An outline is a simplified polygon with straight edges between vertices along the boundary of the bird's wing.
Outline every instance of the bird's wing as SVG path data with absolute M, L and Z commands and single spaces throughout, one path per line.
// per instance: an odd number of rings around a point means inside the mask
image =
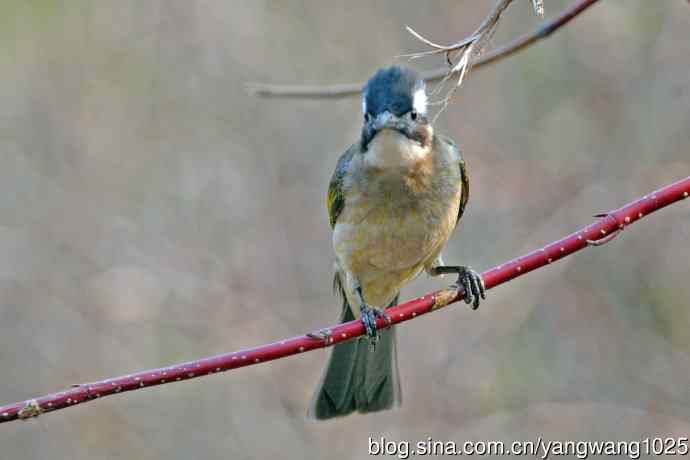
M 462 191 L 461 198 L 457 220 L 456 225 L 460 220 L 465 210 L 469 197 L 469 178 L 464 160 L 461 155 L 460 157 L 459 166 L 461 175 Z
M 327 207 L 330 225 L 334 227 L 338 217 L 344 208 L 345 204 L 344 182 L 344 178 L 355 150 L 356 145 L 352 145 L 339 159 L 329 185 L 327 199 Z
M 443 142 L 449 146 L 455 153 L 458 160 L 458 164 L 460 172 L 460 176 L 462 192 L 456 224 L 457 225 L 464 213 L 469 197 L 469 177 L 465 162 L 457 145 L 454 141 L 446 137 L 439 136 Z

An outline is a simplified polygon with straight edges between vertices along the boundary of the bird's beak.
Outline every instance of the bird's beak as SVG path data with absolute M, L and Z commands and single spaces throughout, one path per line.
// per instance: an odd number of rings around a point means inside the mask
M 389 129 L 397 131 L 409 138 L 413 138 L 417 140 L 410 125 L 406 122 L 404 118 L 400 118 L 388 111 L 384 111 L 368 122 L 364 126 L 362 134 L 362 144 L 365 151 L 370 141 L 382 130 Z
M 375 118 L 372 123 L 372 130 L 375 132 L 388 128 L 391 129 L 398 129 L 399 122 L 398 118 L 394 115 L 387 111 L 384 111 Z

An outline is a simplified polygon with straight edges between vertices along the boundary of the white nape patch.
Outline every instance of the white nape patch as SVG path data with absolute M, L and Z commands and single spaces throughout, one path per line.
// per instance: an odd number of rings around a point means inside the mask
M 417 112 L 422 114 L 426 114 L 427 108 L 427 102 L 428 100 L 424 86 L 423 86 L 415 92 L 413 98 L 413 107 Z
M 431 150 L 430 146 L 424 147 L 415 141 L 411 140 L 399 132 L 391 129 L 384 129 L 377 134 L 370 143 L 367 151 L 364 157 L 364 161 L 367 166 L 384 169 L 391 168 L 411 168 L 430 154 Z

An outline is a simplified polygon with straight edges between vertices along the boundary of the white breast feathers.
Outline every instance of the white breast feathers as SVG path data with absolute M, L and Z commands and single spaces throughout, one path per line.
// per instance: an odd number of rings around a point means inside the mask
M 385 169 L 390 168 L 404 168 L 413 167 L 430 154 L 431 146 L 423 147 L 417 142 L 408 138 L 397 131 L 390 129 L 385 129 L 377 134 L 371 142 L 365 157 L 365 164 L 370 167 Z

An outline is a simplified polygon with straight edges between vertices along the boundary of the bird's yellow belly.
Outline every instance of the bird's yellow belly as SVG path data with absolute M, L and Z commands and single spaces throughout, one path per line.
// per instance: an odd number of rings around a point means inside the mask
M 356 277 L 361 285 L 365 302 L 373 306 L 384 307 L 388 305 L 404 285 L 418 275 L 428 263 L 435 259 L 446 242 L 455 225 L 458 209 L 458 202 L 451 199 L 442 204 L 423 206 L 395 206 L 385 203 L 351 212 L 341 218 L 336 226 L 334 234 L 334 248 L 340 264 Z

